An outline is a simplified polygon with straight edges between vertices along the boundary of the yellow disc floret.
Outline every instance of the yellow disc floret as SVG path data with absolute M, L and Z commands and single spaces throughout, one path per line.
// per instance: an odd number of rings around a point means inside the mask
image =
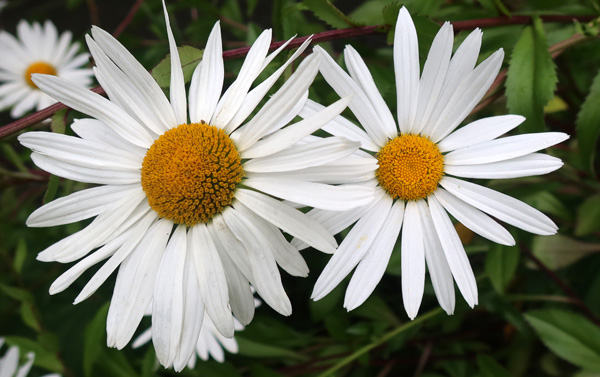
M 389 141 L 380 151 L 377 156 L 379 166 L 376 172 L 376 176 L 381 186 L 394 198 L 399 198 L 405 200 L 417 200 L 425 198 L 435 191 L 444 172 L 443 165 L 444 159 L 438 147 L 426 137 L 409 134 L 404 134 Z
M 43 74 L 56 75 L 57 72 L 54 66 L 45 62 L 39 61 L 35 62 L 28 66 L 24 74 L 25 79 L 28 85 L 33 88 L 37 89 L 36 84 L 32 81 L 31 76 L 32 74 L 37 73 Z
M 222 129 L 203 123 L 183 124 L 166 132 L 157 139 L 147 152 L 142 164 L 141 177 L 142 187 L 148 199 L 149 205 L 157 212 L 160 217 L 169 219 L 176 223 L 191 226 L 198 223 L 207 223 L 215 214 L 219 213 L 232 202 L 236 185 L 242 180 L 243 174 L 240 155 L 233 142 Z

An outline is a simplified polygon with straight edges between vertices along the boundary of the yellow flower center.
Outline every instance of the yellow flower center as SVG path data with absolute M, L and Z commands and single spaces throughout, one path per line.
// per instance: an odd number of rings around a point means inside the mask
M 378 152 L 377 157 L 379 166 L 376 172 L 376 176 L 381 186 L 394 198 L 399 198 L 405 200 L 417 200 L 425 198 L 436 190 L 444 171 L 444 158 L 437 146 L 427 138 L 419 135 L 405 134 L 391 140 Z
M 33 88 L 38 89 L 38 88 L 32 80 L 31 75 L 35 73 L 54 75 L 58 74 L 55 67 L 48 63 L 40 61 L 31 64 L 26 70 L 24 75 L 26 81 L 29 86 Z
M 150 205 L 160 217 L 169 219 L 176 223 L 191 226 L 198 223 L 207 223 L 215 214 L 219 213 L 232 202 L 236 185 L 242 180 L 243 174 L 240 155 L 233 142 L 222 129 L 204 123 L 182 124 L 166 132 L 157 139 L 149 149 L 144 158 L 141 171 L 141 183 Z

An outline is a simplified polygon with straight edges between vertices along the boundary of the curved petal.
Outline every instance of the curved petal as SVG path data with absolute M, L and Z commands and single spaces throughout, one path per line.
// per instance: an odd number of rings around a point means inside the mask
M 377 238 L 365 256 L 359 263 L 351 279 L 345 295 L 344 306 L 348 311 L 353 310 L 362 304 L 371 294 L 381 279 L 386 269 L 397 239 L 398 239 L 404 216 L 404 202 L 398 199 L 392 206 L 388 214 L 383 226 L 377 235 Z
M 523 177 L 547 174 L 558 169 L 563 166 L 563 162 L 558 158 L 543 154 L 537 153 L 530 154 L 502 161 L 475 165 L 452 165 L 448 164 L 444 168 L 446 174 L 462 177 L 470 178 L 491 179 L 497 179 Z
M 505 115 L 501 116 L 497 116 L 480 119 L 470 123 L 456 130 L 439 142 L 438 147 L 442 153 L 451 151 L 467 147 L 487 141 L 495 139 L 513 129 L 525 121 L 525 117 L 518 115 Z
M 393 50 L 394 58 L 394 67 L 397 95 L 397 105 L 398 123 L 401 134 L 409 133 L 413 130 L 416 114 L 419 96 L 419 83 L 420 71 L 418 42 L 416 30 L 410 14 L 406 8 L 402 6 L 397 19 L 394 37 L 394 46 Z
M 404 306 L 409 318 L 414 319 L 418 312 L 423 297 L 425 277 L 425 265 L 424 242 L 421 215 L 422 207 L 427 205 L 423 200 L 407 202 L 404 216 L 405 220 L 402 230 L 401 241 L 401 266 L 402 294 Z
M 187 123 L 187 114 L 185 86 L 182 67 L 177 47 L 171 28 L 168 13 L 166 7 L 165 0 L 162 1 L 170 52 L 170 66 L 171 70 L 170 83 L 170 100 L 176 120 L 177 125 Z

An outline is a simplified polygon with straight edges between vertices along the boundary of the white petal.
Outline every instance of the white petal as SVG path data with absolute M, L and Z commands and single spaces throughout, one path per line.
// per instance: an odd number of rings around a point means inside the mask
M 182 124 L 187 123 L 186 95 L 185 90 L 185 86 L 182 67 L 177 47 L 170 25 L 168 13 L 166 8 L 165 1 L 163 0 L 163 8 L 169 45 L 170 55 L 171 76 L 170 77 L 170 100 L 177 123 Z
M 558 158 L 543 154 L 537 153 L 532 153 L 527 155 L 498 162 L 494 162 L 485 164 L 469 165 L 452 165 L 448 164 L 444 168 L 446 174 L 462 177 L 471 178 L 489 179 L 510 178 L 524 177 L 547 174 L 558 169 L 563 166 L 563 162 Z
M 2 368 L 0 371 L 2 373 L 2 377 L 12 377 L 18 368 L 19 356 L 19 348 L 15 346 L 11 346 L 8 350 L 2 359 L 0 359 L 2 362 L 1 366 Z
M 414 319 L 418 312 L 423 297 L 425 277 L 425 266 L 424 241 L 420 211 L 420 207 L 426 205 L 422 199 L 417 202 L 413 201 L 407 202 L 405 212 L 405 219 L 404 226 L 402 230 L 401 241 L 402 294 L 404 306 L 409 318 Z
M 274 154 L 265 157 L 255 158 L 248 161 L 243 165 L 244 171 L 251 172 L 286 172 L 325 164 L 342 158 L 350 155 L 358 149 L 360 143 L 343 138 L 332 137 L 322 139 L 309 143 L 301 145 L 291 146 Z M 246 155 L 242 152 L 242 159 Z
M 474 207 L 464 202 L 440 187 L 434 194 L 438 200 L 448 212 L 453 215 L 456 219 L 468 228 L 480 235 L 497 243 L 509 246 L 515 245 L 515 240 L 509 232 L 494 220 L 489 217 Z
M 434 196 L 429 196 L 428 201 L 430 214 L 445 255 L 450 269 L 460 291 L 468 304 L 472 307 L 478 303 L 478 297 L 476 281 L 466 253 L 449 217 L 443 208 Z
M 368 134 L 360 128 L 340 115 L 321 127 L 322 129 L 332 135 L 344 137 L 361 143 L 361 148 L 366 150 L 376 152 L 381 148 L 372 141 Z M 308 99 L 298 115 L 303 118 L 307 118 L 319 111 L 323 110 L 326 107 L 309 99 Z
M 32 161 L 40 168 L 50 173 L 58 176 L 76 181 L 88 183 L 122 185 L 140 182 L 141 176 L 140 171 L 128 171 L 93 168 L 89 168 L 75 165 L 62 161 L 34 152 L 31 155 Z
M 295 237 L 300 239 L 317 249 L 326 252 L 332 252 L 337 244 L 334 238 L 321 226 L 299 211 L 290 207 L 279 201 L 257 192 L 240 188 L 236 192 L 236 197 L 240 202 L 248 207 L 259 216 L 281 229 Z
M 208 223 L 208 228 L 219 254 L 226 277 L 231 310 L 235 317 L 239 319 L 242 323 L 248 324 L 253 318 L 255 310 L 254 299 L 253 294 L 248 281 L 243 275 L 229 256 L 214 229 L 213 223 Z
M 87 270 L 91 267 L 114 254 L 117 249 L 123 245 L 130 233 L 130 230 L 127 230 L 118 237 L 107 243 L 102 247 L 78 262 L 62 274 L 54 281 L 50 287 L 49 292 L 52 295 L 62 292 L 66 289 Z
M 313 81 L 318 71 L 319 60 L 315 54 L 311 54 L 310 56 L 304 59 L 296 71 L 292 75 L 247 124 L 241 130 L 237 145 L 240 151 L 244 151 L 251 147 L 254 143 L 269 132 L 272 132 L 274 125 L 279 123 L 282 118 L 286 116 L 289 112 L 303 97 L 308 88 Z
M 253 274 L 250 266 L 250 262 L 248 254 L 243 244 L 236 238 L 227 225 L 221 215 L 218 215 L 212 218 L 213 227 L 209 225 L 209 229 L 212 229 L 212 233 L 216 234 L 218 238 L 218 244 L 215 240 L 216 245 L 222 244 L 222 249 L 219 249 L 225 251 L 245 278 L 249 281 L 253 281 Z
M 341 113 L 346 107 L 349 101 L 348 97 L 341 99 L 328 107 L 312 116 L 287 127 L 259 141 L 252 145 L 247 149 L 240 149 L 242 158 L 253 158 L 266 156 L 277 152 L 282 151 L 316 131 Z M 355 150 L 361 145 L 357 142 Z
M 385 195 L 375 204 L 373 208 L 360 219 L 344 239 L 342 243 L 327 264 L 315 284 L 311 297 L 314 301 L 322 298 L 334 289 L 351 271 L 363 258 L 371 246 L 377 240 L 376 236 L 380 231 L 393 203 L 391 197 Z
M 74 301 L 74 305 L 86 299 L 94 293 L 119 266 L 124 259 L 132 252 L 146 233 L 156 217 L 154 213 L 149 212 L 137 222 L 137 224 L 132 228 L 128 238 L 122 245 L 110 258 L 107 262 L 103 264 L 100 268 L 88 282 L 81 291 Z
M 386 128 L 382 123 L 376 110 L 372 105 L 367 95 L 360 87 L 329 55 L 325 50 L 318 46 L 313 49 L 321 58 L 321 65 L 320 69 L 321 73 L 325 79 L 332 87 L 340 97 L 353 96 L 349 106 L 352 111 L 369 136 L 378 146 L 384 146 L 388 139 Z
M 415 122 L 411 131 L 416 134 L 420 133 L 429 121 L 437 103 L 440 92 L 449 66 L 453 43 L 454 35 L 452 25 L 447 21 L 437 33 L 430 48 L 428 56 L 424 66 L 422 76 L 419 85 L 419 95 Z
M 460 149 L 494 139 L 506 133 L 521 124 L 526 118 L 519 115 L 504 115 L 500 116 L 490 117 L 477 120 L 456 130 L 439 142 L 438 147 L 442 153 Z
M 182 331 L 180 343 L 180 349 L 174 361 L 173 366 L 177 373 L 183 369 L 194 354 L 196 347 L 205 319 L 205 307 L 198 280 L 199 273 L 194 262 L 194 257 L 195 245 L 192 244 L 193 238 L 191 231 L 186 235 L 188 236 L 186 257 L 183 280 L 183 312 Z M 206 321 L 211 321 L 207 317 Z
M 261 33 L 248 52 L 237 78 L 220 100 L 216 112 L 210 122 L 211 124 L 224 129 L 228 132 L 232 132 L 226 126 L 238 111 L 252 84 L 262 70 L 264 61 L 271 41 L 272 33 L 271 29 L 267 29 Z
M 309 269 L 303 258 L 296 248 L 291 245 L 285 238 L 277 226 L 275 226 L 262 218 L 238 201 L 233 206 L 248 219 L 252 219 L 252 221 L 261 231 L 269 242 L 274 257 L 278 265 L 292 276 L 307 277 Z
M 455 305 L 454 280 L 447 260 L 430 215 L 429 208 L 420 207 L 421 221 L 422 219 L 425 251 L 425 257 L 435 294 L 440 305 L 446 312 L 449 316 L 454 313 Z
M 96 187 L 75 192 L 65 197 L 60 198 L 44 205 L 33 212 L 28 218 L 26 224 L 30 227 L 42 227 L 59 225 L 71 223 L 86 219 L 97 215 L 110 205 L 123 196 L 128 196 L 139 190 L 138 184 L 124 186 L 118 185 L 109 185 Z
M 227 129 L 230 130 L 234 130 L 247 119 L 250 114 L 255 110 L 260 102 L 275 83 L 287 68 L 296 58 L 302 54 L 311 42 L 311 38 L 309 36 L 303 43 L 285 63 L 280 67 L 273 74 L 249 92 L 233 119 L 229 123 Z M 292 119 L 299 112 L 292 110 Z M 269 55 L 265 61 L 266 62 L 276 51 Z M 280 47 L 280 48 L 286 45 L 292 40 L 290 40 Z M 287 124 L 289 120 L 284 123 Z
M 154 289 L 152 316 L 152 338 L 158 360 L 165 367 L 171 366 L 180 350 L 180 341 L 182 332 L 183 314 L 183 280 L 186 258 L 186 225 L 178 225 L 167 245 L 165 252 L 161 261 Z
M 36 152 L 73 165 L 96 169 L 130 171 L 139 171 L 142 164 L 142 159 L 140 156 L 123 151 L 106 145 L 72 136 L 49 132 L 29 132 L 19 135 L 18 139 L 20 143 Z
M 417 103 L 419 96 L 419 80 L 420 72 L 418 42 L 416 30 L 410 14 L 406 8 L 401 7 L 398 17 L 394 37 L 394 67 L 397 95 L 397 104 L 398 122 L 401 133 L 410 133 L 413 128 L 417 107 Z
M 494 140 L 484 142 L 450 152 L 444 156 L 444 163 L 447 165 L 475 165 L 507 160 L 522 156 L 551 146 L 559 143 L 569 138 L 567 134 L 556 132 L 544 132 L 546 133 L 529 134 L 510 136 Z
M 435 123 L 432 127 L 431 133 L 428 134 L 436 144 L 455 129 L 469 114 L 485 94 L 493 82 L 498 73 L 502 63 L 505 52 L 501 49 L 494 53 L 472 71 L 456 89 L 456 92 L 443 113 L 439 117 L 435 118 Z
M 202 121 L 209 123 L 214 112 L 222 91 L 224 76 L 224 68 L 222 54 L 222 45 L 220 23 L 217 21 L 211 31 L 203 54 L 202 61 L 196 68 L 190 86 L 189 102 L 190 108 L 190 118 L 192 123 L 198 123 Z
M 121 137 L 110 128 L 100 121 L 95 119 L 85 118 L 87 119 L 75 119 L 71 125 L 73 132 L 83 139 L 105 144 L 139 156 L 144 157 L 148 149 L 136 146 Z
M 392 206 L 382 227 L 378 234 L 376 239 L 365 256 L 358 265 L 350 281 L 345 297 L 344 306 L 348 311 L 353 310 L 362 304 L 371 294 L 381 279 L 385 271 L 401 229 L 404 215 L 404 202 L 398 199 Z
M 365 62 L 355 49 L 350 45 L 346 45 L 344 52 L 344 57 L 347 68 L 351 76 L 360 86 L 371 104 L 378 115 L 381 122 L 381 126 L 389 139 L 395 138 L 398 134 L 395 120 L 390 110 L 376 86 L 372 76 Z
M 150 74 L 135 58 L 132 54 L 113 37 L 105 31 L 95 26 L 92 26 L 92 36 L 96 42 L 102 49 L 129 78 L 136 87 L 140 93 L 144 94 L 147 102 L 154 111 L 161 123 L 168 127 L 173 127 L 177 125 L 177 120 L 174 115 L 173 110 L 162 90 Z
M 122 109 L 103 97 L 91 91 L 73 84 L 66 80 L 55 76 L 35 74 L 31 78 L 39 88 L 45 92 L 66 105 L 101 121 L 107 125 L 122 137 L 132 143 L 141 147 L 148 148 L 154 141 L 150 134 L 134 119 Z
M 354 185 L 348 185 L 334 186 L 317 183 L 274 178 L 268 178 L 264 176 L 260 178 L 256 177 L 244 180 L 244 186 L 251 187 L 279 198 L 317 208 L 339 211 L 343 211 L 367 204 L 373 199 L 373 189 L 369 187 Z
M 234 209 L 230 208 L 222 213 L 224 220 L 231 231 L 243 244 L 248 253 L 249 260 L 253 275 L 253 279 L 252 283 L 260 296 L 264 299 L 266 303 L 281 314 L 286 316 L 290 315 L 292 310 L 290 301 L 283 288 L 280 275 L 274 258 L 270 251 L 263 246 L 269 244 L 265 238 L 251 222 Z
M 444 188 L 454 195 L 471 205 L 505 222 L 535 234 L 546 235 L 556 234 L 557 226 L 544 214 L 530 206 L 516 199 L 491 189 L 465 181 L 449 177 L 443 177 L 440 183 Z
M 140 190 L 132 195 L 123 198 L 117 201 L 94 219 L 91 224 L 82 230 L 52 245 L 38 254 L 38 260 L 45 261 L 58 261 L 64 263 L 71 262 L 84 256 L 93 249 L 101 245 L 116 231 L 123 226 L 129 217 L 135 218 L 144 214 L 138 213 L 134 215 L 136 208 L 140 202 L 144 199 L 143 192 Z
M 234 333 L 233 318 L 231 311 L 228 306 L 229 300 L 227 283 L 224 270 L 216 247 L 208 230 L 204 224 L 197 224 L 190 229 L 192 245 L 189 245 L 190 252 L 193 252 L 193 259 L 195 263 L 197 272 L 197 276 L 201 294 L 205 304 L 205 309 L 218 330 L 226 337 L 232 337 Z
M 162 219 L 151 226 L 138 244 L 128 257 L 124 259 L 119 269 L 108 314 L 106 326 L 107 332 L 107 346 L 122 349 L 129 342 L 143 317 L 146 309 L 151 303 L 154 292 L 154 285 L 158 270 L 173 224 L 169 220 Z

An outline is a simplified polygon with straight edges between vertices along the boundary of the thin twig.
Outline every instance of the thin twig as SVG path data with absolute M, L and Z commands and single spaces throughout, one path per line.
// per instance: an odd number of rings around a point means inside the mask
M 595 324 L 600 327 L 600 321 L 589 308 L 567 284 L 553 271 L 548 267 L 538 258 L 537 258 L 527 246 L 521 244 L 519 247 L 522 253 L 526 255 L 532 262 L 550 278 L 554 281 L 559 288 L 570 298 L 572 303 L 580 308 L 587 317 Z
M 414 377 L 419 377 L 421 376 L 428 361 L 431 355 L 432 350 L 433 346 L 433 343 L 430 339 L 426 344 L 422 354 L 415 370 Z
M 126 16 L 123 20 L 117 27 L 113 33 L 112 32 L 113 37 L 117 38 L 126 28 L 130 23 L 135 15 L 142 4 L 144 0 L 136 0 L 136 2 L 135 2 Z
M 532 21 L 533 17 L 529 16 L 518 16 L 506 17 L 496 17 L 452 22 L 453 28 L 455 31 L 466 30 L 472 30 L 476 28 L 485 28 L 509 25 L 527 24 Z M 583 15 L 546 15 L 539 17 L 546 22 L 557 22 L 568 23 L 577 21 L 580 22 L 588 22 L 594 20 L 597 16 Z

